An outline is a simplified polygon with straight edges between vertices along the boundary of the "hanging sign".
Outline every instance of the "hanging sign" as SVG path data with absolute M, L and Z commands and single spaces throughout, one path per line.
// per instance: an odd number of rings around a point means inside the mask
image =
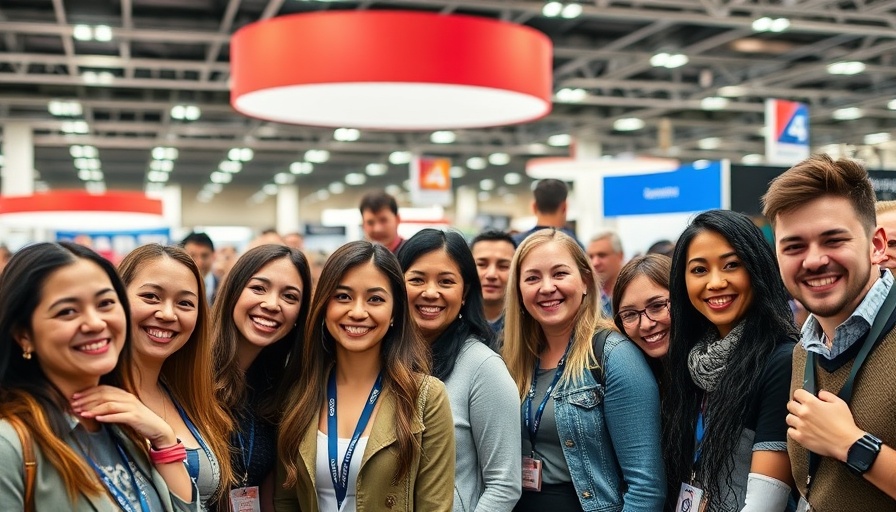
M 810 154 L 809 141 L 809 125 L 808 106 L 803 103 L 778 99 L 766 99 L 766 163 L 773 165 L 784 165 L 791 166 L 807 158 Z

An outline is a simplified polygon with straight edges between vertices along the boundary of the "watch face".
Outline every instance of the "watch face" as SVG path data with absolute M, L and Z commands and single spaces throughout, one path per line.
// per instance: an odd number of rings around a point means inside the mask
M 880 450 L 880 441 L 868 435 L 860 439 L 849 449 L 847 459 L 847 465 L 856 473 L 861 474 L 867 471 L 873 464 Z

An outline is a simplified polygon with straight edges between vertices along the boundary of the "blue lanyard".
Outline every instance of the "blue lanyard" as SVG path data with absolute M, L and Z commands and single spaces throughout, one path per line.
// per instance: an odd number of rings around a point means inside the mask
M 342 461 L 341 470 L 337 472 L 338 444 L 338 430 L 336 406 L 336 379 L 335 369 L 330 372 L 327 393 L 328 428 L 328 444 L 329 466 L 337 500 L 337 509 L 340 509 L 347 493 L 349 472 L 352 456 L 357 444 L 371 417 L 382 388 L 382 373 L 379 374 L 372 388 Z
M 248 481 L 249 466 L 251 462 L 254 447 L 255 435 L 255 419 L 254 414 L 249 413 L 250 424 L 248 456 L 245 447 L 242 432 L 238 431 L 237 433 L 237 437 L 240 449 L 240 454 L 242 459 L 244 470 L 244 474 L 241 482 L 241 486 L 245 487 Z
M 706 430 L 705 409 L 706 409 L 707 397 L 704 395 L 698 415 L 695 432 L 695 442 L 694 467 L 694 471 L 696 471 L 696 467 L 702 455 L 702 445 Z
M 210 461 L 212 458 L 212 453 L 197 429 L 187 415 L 185 411 L 169 392 L 172 402 L 175 406 L 180 416 L 193 436 L 197 441 L 202 449 Z M 199 479 L 200 464 L 198 454 L 192 450 L 187 450 L 187 465 L 188 474 L 195 483 Z
M 122 510 L 129 512 L 136 512 L 124 491 L 115 484 L 112 480 L 97 464 L 85 450 L 85 457 L 92 468 L 112 495 Z M 134 473 L 130 466 L 129 459 L 117 440 L 110 434 L 126 470 L 129 474 L 133 491 L 138 496 L 141 512 L 152 512 L 142 490 L 138 484 Z
M 540 363 L 540 359 L 536 358 L 531 386 L 524 402 L 523 421 L 528 432 L 533 455 L 534 457 L 537 433 L 540 426 L 542 415 L 552 392 L 556 385 L 559 381 L 564 371 L 566 359 L 571 346 L 569 342 L 563 355 L 559 361 L 552 382 L 546 390 L 545 395 L 536 411 L 534 418 L 531 418 L 532 414 L 531 408 L 533 399 L 536 393 L 537 375 Z

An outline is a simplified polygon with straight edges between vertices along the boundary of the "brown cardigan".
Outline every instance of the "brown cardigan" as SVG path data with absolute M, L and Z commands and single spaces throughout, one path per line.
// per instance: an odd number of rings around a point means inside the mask
M 405 512 L 421 511 L 434 512 L 451 512 L 453 504 L 455 455 L 454 426 L 446 389 L 442 382 L 432 377 L 423 377 L 418 402 L 418 416 L 412 424 L 415 436 L 422 449 L 405 479 L 392 483 L 397 468 L 395 424 L 396 404 L 394 395 L 386 388 L 380 398 L 381 402 L 367 443 L 358 477 L 356 502 L 358 512 L 388 511 Z M 283 489 L 282 484 L 285 479 L 285 471 L 282 462 L 278 463 L 274 495 L 274 507 L 277 512 L 291 511 L 318 512 L 315 476 L 318 425 L 315 420 L 305 433 L 300 446 L 300 452 L 294 455 L 297 466 L 297 485 L 291 489 Z
M 850 409 L 858 427 L 878 437 L 888 446 L 896 448 L 896 372 L 893 367 L 896 360 L 896 329 L 892 329 L 868 357 L 856 380 Z M 879 511 L 896 510 L 896 502 L 863 478 L 853 475 L 844 464 L 826 456 L 821 462 L 814 478 L 809 501 L 813 511 L 823 512 L 856 511 Z M 788 437 L 788 449 L 794 477 L 801 494 L 805 496 L 808 468 L 808 451 Z M 849 361 L 831 374 L 823 368 L 817 365 L 817 389 L 838 393 L 847 379 L 854 361 Z M 799 343 L 794 350 L 791 398 L 795 389 L 802 388 L 807 352 Z

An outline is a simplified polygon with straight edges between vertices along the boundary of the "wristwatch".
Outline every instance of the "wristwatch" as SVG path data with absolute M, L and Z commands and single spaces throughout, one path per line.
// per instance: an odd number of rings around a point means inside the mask
M 862 438 L 856 441 L 848 450 L 847 459 L 845 463 L 848 469 L 855 475 L 860 476 L 869 470 L 875 461 L 882 447 L 882 441 L 869 433 L 865 433 Z

